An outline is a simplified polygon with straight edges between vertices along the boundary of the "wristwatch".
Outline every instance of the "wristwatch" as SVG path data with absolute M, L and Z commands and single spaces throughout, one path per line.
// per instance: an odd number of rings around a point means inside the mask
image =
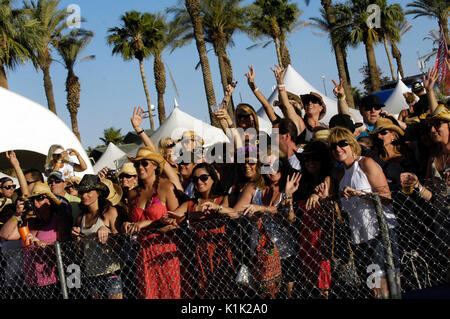
M 288 195 L 287 197 L 287 195 L 283 193 L 282 195 L 282 199 L 284 200 L 288 200 L 293 198 L 292 195 Z
M 221 206 L 220 204 L 217 210 L 218 213 L 220 213 L 220 212 L 223 208 L 222 204 Z

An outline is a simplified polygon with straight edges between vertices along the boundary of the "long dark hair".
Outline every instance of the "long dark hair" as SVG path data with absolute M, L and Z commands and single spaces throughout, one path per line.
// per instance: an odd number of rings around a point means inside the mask
M 207 171 L 208 175 L 210 176 L 213 181 L 213 183 L 211 187 L 210 194 L 211 197 L 217 197 L 226 195 L 226 193 L 223 188 L 220 181 L 219 177 L 217 175 L 216 171 L 212 165 L 207 163 L 200 163 L 195 166 L 192 172 L 192 176 L 194 176 L 194 172 L 199 169 L 203 169 Z M 199 198 L 201 198 L 201 194 L 199 193 L 194 184 L 194 197 L 197 202 Z
M 105 197 L 100 193 L 102 192 L 97 191 L 98 195 L 99 193 L 98 202 L 98 211 L 97 213 L 102 220 L 104 219 L 104 214 L 112 205 L 110 201 Z M 88 213 L 88 206 L 85 205 L 80 202 L 79 205 L 81 212 L 82 215 Z

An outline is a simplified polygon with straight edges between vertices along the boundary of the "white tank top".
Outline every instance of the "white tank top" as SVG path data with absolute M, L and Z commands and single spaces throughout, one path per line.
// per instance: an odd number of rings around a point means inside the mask
M 341 197 L 341 202 L 344 209 L 349 214 L 349 222 L 352 233 L 352 241 L 357 244 L 370 240 L 376 237 L 379 231 L 379 226 L 374 203 L 357 196 L 355 196 L 348 199 Z M 360 156 L 349 169 L 345 168 L 345 173 L 339 184 L 339 190 L 341 191 L 347 186 L 357 190 L 372 192 L 371 186 L 366 175 L 359 165 Z M 393 212 L 392 205 L 387 206 L 383 205 L 383 211 L 389 228 L 394 228 L 397 224 L 395 216 Z

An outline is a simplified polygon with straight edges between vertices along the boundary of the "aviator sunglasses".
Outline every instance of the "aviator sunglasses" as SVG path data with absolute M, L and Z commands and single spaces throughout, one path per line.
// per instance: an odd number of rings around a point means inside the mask
M 206 182 L 208 179 L 210 175 L 206 174 L 203 174 L 199 176 L 193 176 L 192 179 L 194 184 L 198 183 L 199 180 L 203 181 L 201 182 Z
M 3 186 L 1 187 L 7 190 L 14 189 L 16 188 L 16 185 L 12 184 L 12 185 Z
M 335 150 L 338 145 L 341 149 L 342 148 L 349 146 L 349 144 L 347 140 L 342 140 L 336 143 L 331 143 L 330 146 L 331 150 Z

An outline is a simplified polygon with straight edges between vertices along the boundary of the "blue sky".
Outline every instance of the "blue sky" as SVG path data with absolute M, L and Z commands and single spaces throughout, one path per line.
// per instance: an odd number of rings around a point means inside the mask
M 147 107 L 137 60 L 124 62 L 120 56 L 112 56 L 111 49 L 106 42 L 108 28 L 120 25 L 120 16 L 127 11 L 132 10 L 154 12 L 162 11 L 169 6 L 177 5 L 178 0 L 129 0 L 125 1 L 89 0 L 61 0 L 60 9 L 65 8 L 72 4 L 77 4 L 81 10 L 81 15 L 87 20 L 81 24 L 83 28 L 94 31 L 95 36 L 82 55 L 96 55 L 96 60 L 83 62 L 75 66 L 75 72 L 81 81 L 81 98 L 78 118 L 83 147 L 87 148 L 102 144 L 99 138 L 103 136 L 103 129 L 111 127 L 120 128 L 123 135 L 132 129 L 130 118 L 134 106 Z M 194 41 L 191 44 L 172 53 L 167 52 L 163 59 L 173 75 L 181 98 L 177 97 L 168 72 L 165 98 L 166 116 L 172 112 L 176 97 L 182 110 L 204 121 L 209 121 L 201 71 L 193 69 L 199 61 Z M 315 35 L 312 28 L 304 28 L 290 36 L 288 45 L 293 67 L 313 86 L 324 93 L 323 75 L 328 96 L 332 95 L 332 79 L 338 79 L 334 56 L 327 37 Z M 277 63 L 274 44 L 265 48 L 245 49 L 254 43 L 246 35 L 236 34 L 234 38 L 235 46 L 228 49 L 235 79 L 239 82 L 234 94 L 235 101 L 247 102 L 259 109 L 259 104 L 248 87 L 244 75 L 248 70 L 249 63 L 255 66 L 256 82 L 262 92 L 268 97 L 275 82 L 273 74 L 270 67 Z M 399 46 L 402 53 L 402 61 L 406 76 L 418 74 L 418 52 L 422 55 L 432 50 L 432 41 L 422 39 L 427 36 L 429 31 L 438 28 L 437 21 L 427 18 L 412 19 L 411 15 L 406 18 L 413 25 L 412 29 L 404 35 Z M 47 107 L 41 70 L 37 72 L 29 63 L 8 74 L 9 89 L 33 100 Z M 62 65 L 56 62 L 51 65 L 51 72 L 58 115 L 70 128 L 70 118 L 66 106 L 66 94 L 65 89 L 66 71 Z M 363 78 L 358 71 L 366 61 L 364 48 L 362 44 L 358 48 L 348 50 L 348 63 L 353 86 L 361 87 L 360 82 Z M 209 59 L 215 90 L 216 98 L 219 103 L 223 97 L 217 60 L 213 52 L 209 52 Z M 153 75 L 153 58 L 149 58 L 144 64 L 152 104 L 157 105 Z M 303 12 L 301 20 L 319 16 L 320 1 L 313 0 L 308 7 L 301 1 L 296 1 Z M 379 44 L 376 48 L 377 63 L 385 76 L 391 76 L 386 55 L 383 45 Z M 395 1 L 405 7 L 409 1 Z M 147 119 L 144 123 L 144 129 L 151 127 Z M 61 60 L 55 51 L 54 59 Z M 155 124 L 158 128 L 158 120 L 155 116 Z

